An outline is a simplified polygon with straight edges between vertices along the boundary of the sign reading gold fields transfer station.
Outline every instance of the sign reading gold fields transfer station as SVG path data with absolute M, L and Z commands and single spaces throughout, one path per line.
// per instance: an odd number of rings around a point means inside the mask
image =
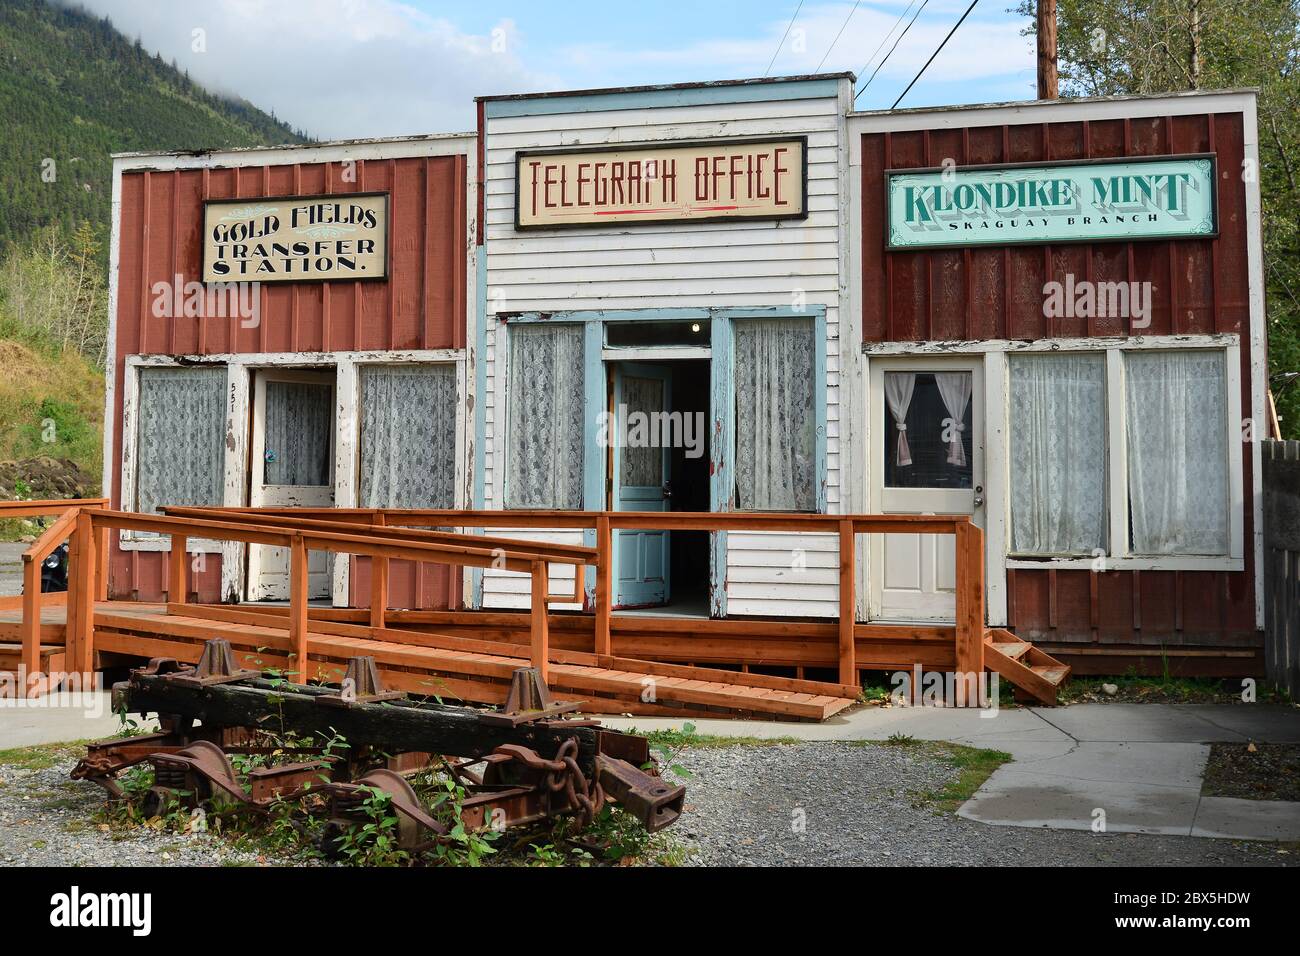
M 887 172 L 888 248 L 900 250 L 992 244 L 1000 245 L 1205 237 L 1217 234 L 1214 160 L 1206 155 L 1108 161 Z
M 348 281 L 386 278 L 388 195 L 384 193 L 347 193 L 331 195 L 210 201 L 204 204 L 203 282 L 235 282 Z
M 664 221 L 706 221 L 744 219 L 790 219 L 806 217 L 806 140 L 800 137 L 762 141 L 718 141 L 541 152 L 521 150 L 516 157 L 516 228 L 552 228 Z

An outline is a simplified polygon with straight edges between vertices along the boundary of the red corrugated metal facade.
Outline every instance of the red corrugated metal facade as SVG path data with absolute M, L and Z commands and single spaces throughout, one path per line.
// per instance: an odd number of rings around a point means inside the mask
M 1140 334 L 1233 333 L 1241 336 L 1242 408 L 1251 408 L 1246 200 L 1242 177 L 1244 120 L 1241 112 L 867 133 L 862 136 L 862 323 L 866 342 L 1128 336 L 1127 319 L 1044 317 L 1043 286 L 1068 274 L 1094 281 L 1150 281 L 1153 285 L 1151 323 Z M 958 166 L 1191 153 L 1217 153 L 1219 237 L 1208 239 L 1003 247 L 890 253 L 885 250 L 883 196 L 887 169 L 936 167 L 950 157 Z M 1008 569 L 1008 622 L 1022 636 L 1051 645 L 1140 648 L 1166 646 L 1244 647 L 1256 645 L 1251 456 L 1244 455 L 1245 571 L 1112 571 Z
M 122 173 L 118 246 L 116 334 L 114 353 L 116 381 L 122 383 L 125 360 L 129 355 L 160 354 L 179 356 L 262 353 L 308 353 L 361 350 L 464 349 L 466 342 L 467 157 L 463 154 L 367 160 L 128 171 Z M 389 192 L 388 279 L 383 281 L 262 284 L 261 323 L 245 329 L 238 318 L 172 318 L 153 315 L 151 287 L 158 282 L 199 281 L 204 200 L 365 192 Z M 113 596 L 158 601 L 167 592 L 165 553 L 123 550 L 114 548 L 109 587 Z M 113 414 L 112 500 L 121 506 L 123 392 L 117 389 Z M 447 606 L 450 577 L 443 569 L 424 569 L 418 606 Z M 201 601 L 220 599 L 221 556 L 211 555 L 194 579 Z M 392 594 L 396 603 L 411 607 L 411 574 L 395 569 Z

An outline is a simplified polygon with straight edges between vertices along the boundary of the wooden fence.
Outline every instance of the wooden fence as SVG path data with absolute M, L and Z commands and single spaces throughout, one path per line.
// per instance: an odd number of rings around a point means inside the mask
M 1264 530 L 1265 634 L 1265 659 L 1267 679 L 1289 691 L 1293 697 L 1300 696 L 1300 441 L 1263 441 Z

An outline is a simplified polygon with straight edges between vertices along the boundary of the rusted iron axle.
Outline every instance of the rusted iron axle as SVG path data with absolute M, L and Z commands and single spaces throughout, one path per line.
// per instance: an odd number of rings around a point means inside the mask
M 467 794 L 459 806 L 461 824 L 466 830 L 503 829 L 571 814 L 590 823 L 606 803 L 618 803 L 652 833 L 675 823 L 682 811 L 686 789 L 659 778 L 645 737 L 602 728 L 595 721 L 562 718 L 579 704 L 551 701 L 535 670 L 516 671 L 507 705 L 498 711 L 411 700 L 384 691 L 372 658 L 353 658 L 341 689 L 287 684 L 237 669 L 226 641 L 208 641 L 198 667 L 158 658 L 114 687 L 114 707 L 120 711 L 159 715 L 160 733 L 93 742 L 71 776 L 101 784 L 114 799 L 125 796 L 117 779 L 121 771 L 147 760 L 154 769 L 154 784 L 146 798 L 146 812 L 158 813 L 173 803 L 194 807 L 222 802 L 264 813 L 276 803 L 317 794 L 327 798 L 330 815 L 324 842 L 330 843 L 361 817 L 367 794 L 385 793 L 397 818 L 401 848 L 416 852 L 448 839 L 448 827 L 427 811 L 404 774 L 438 764 L 453 776 Z M 273 753 L 298 760 L 250 771 L 244 787 L 230 760 L 230 754 Z M 347 741 L 341 755 L 320 747 L 265 747 L 266 735 L 276 738 Z

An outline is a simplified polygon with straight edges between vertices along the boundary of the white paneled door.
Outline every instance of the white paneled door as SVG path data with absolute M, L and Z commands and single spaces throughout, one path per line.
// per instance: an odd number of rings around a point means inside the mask
M 255 507 L 332 507 L 334 500 L 335 372 L 268 369 L 255 372 L 253 430 L 251 449 L 250 504 Z M 256 602 L 289 599 L 289 549 L 250 544 L 248 568 L 248 599 Z M 309 552 L 308 594 L 311 599 L 329 597 L 331 590 L 329 554 L 321 551 Z
M 983 388 L 982 359 L 942 358 L 872 359 L 870 381 L 872 511 L 889 514 L 965 514 L 984 524 Z M 870 588 L 870 615 L 873 620 L 908 622 L 953 621 L 956 575 L 954 541 L 951 535 L 871 535 Z

